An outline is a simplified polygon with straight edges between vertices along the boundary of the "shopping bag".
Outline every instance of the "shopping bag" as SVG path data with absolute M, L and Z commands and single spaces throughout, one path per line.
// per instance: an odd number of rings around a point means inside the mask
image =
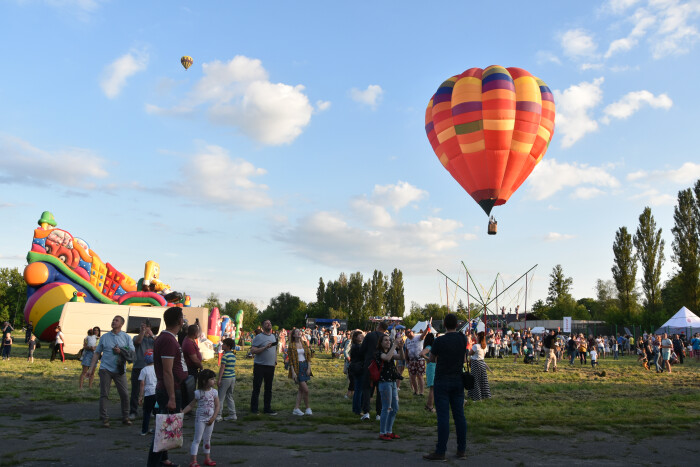
M 155 418 L 155 431 L 153 449 L 154 453 L 181 447 L 183 444 L 183 435 L 182 431 L 183 421 L 183 413 L 176 413 L 174 414 L 157 414 Z

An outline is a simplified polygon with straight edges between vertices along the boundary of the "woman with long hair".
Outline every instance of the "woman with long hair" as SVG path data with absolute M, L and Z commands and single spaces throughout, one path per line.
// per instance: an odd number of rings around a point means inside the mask
M 348 376 L 352 375 L 355 386 L 354 389 L 352 403 L 352 411 L 357 415 L 361 415 L 362 407 L 362 399 L 363 393 L 362 382 L 364 359 L 364 357 L 361 352 L 361 345 L 364 339 L 364 335 L 362 331 L 356 330 L 352 333 L 351 342 L 352 342 L 350 352 L 350 363 L 348 367 Z
M 390 336 L 384 335 L 379 339 L 374 357 L 376 363 L 380 369 L 378 388 L 381 399 L 380 432 L 379 439 L 387 441 L 400 438 L 399 436 L 393 433 L 393 425 L 399 408 L 398 391 L 397 393 L 396 381 L 399 377 L 393 360 L 405 359 L 403 352 L 403 342 L 399 339 L 391 340 Z M 394 352 L 398 349 L 398 353 Z
M 309 405 L 309 391 L 307 383 L 310 379 L 311 375 L 310 361 L 311 357 L 310 349 L 306 341 L 301 339 L 301 331 L 298 329 L 294 329 L 291 334 L 290 341 L 288 346 L 289 372 L 289 377 L 298 385 L 298 389 L 295 408 L 292 413 L 299 416 L 308 415 L 313 415 Z M 300 405 L 303 398 L 306 409 L 304 413 L 300 409 Z
M 477 401 L 491 397 L 490 388 L 487 373 L 487 368 L 484 359 L 486 353 L 487 345 L 485 334 L 482 330 L 477 335 L 477 342 L 469 351 L 471 367 L 471 372 L 474 377 L 474 385 L 473 389 L 468 390 L 468 397 L 474 401 Z

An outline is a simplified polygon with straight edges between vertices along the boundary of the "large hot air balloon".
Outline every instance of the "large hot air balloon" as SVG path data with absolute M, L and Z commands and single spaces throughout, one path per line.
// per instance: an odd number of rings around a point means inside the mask
M 181 63 L 183 67 L 187 70 L 193 63 L 193 58 L 189 56 L 183 56 L 181 59 Z
M 544 82 L 521 68 L 508 68 L 494 65 L 484 69 L 472 68 L 443 82 L 431 99 L 426 110 L 425 127 L 428 138 L 440 162 L 489 216 L 493 207 L 504 204 L 525 180 L 543 157 L 552 138 L 554 127 L 555 107 L 552 93 Z

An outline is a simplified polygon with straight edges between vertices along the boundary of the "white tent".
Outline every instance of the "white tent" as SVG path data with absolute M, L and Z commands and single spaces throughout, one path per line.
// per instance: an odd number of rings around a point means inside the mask
M 658 329 L 656 330 L 655 334 L 661 334 L 665 332 L 672 334 L 679 333 L 686 333 L 686 336 L 690 336 L 695 332 L 700 331 L 700 318 L 691 311 L 685 307 L 682 307 L 679 311 Z
M 546 330 L 544 329 L 546 328 L 539 326 L 541 327 L 538 327 L 532 328 L 531 333 L 534 334 L 544 334 Z
M 419 321 L 411 330 L 415 333 L 422 333 L 428 326 L 430 322 L 428 321 Z M 436 332 L 431 326 L 431 332 L 435 333 Z

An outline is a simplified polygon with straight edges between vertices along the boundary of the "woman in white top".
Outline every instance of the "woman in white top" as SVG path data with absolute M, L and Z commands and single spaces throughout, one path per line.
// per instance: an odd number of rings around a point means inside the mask
M 307 343 L 301 339 L 301 331 L 295 328 L 291 333 L 291 335 L 287 353 L 289 361 L 289 377 L 298 385 L 298 389 L 295 408 L 292 413 L 299 416 L 308 415 L 312 415 L 312 411 L 309 405 L 309 392 L 308 383 L 312 374 L 310 364 L 311 354 L 310 349 Z M 300 409 L 300 405 L 303 399 L 306 409 L 304 413 Z
M 55 329 L 56 335 L 54 348 L 51 356 L 50 361 L 53 361 L 59 352 L 60 352 L 62 362 L 65 362 L 65 355 L 63 349 L 64 344 L 63 335 L 61 331 L 61 327 L 57 326 Z
M 473 389 L 468 390 L 468 397 L 475 401 L 491 397 L 490 388 L 487 375 L 487 368 L 484 359 L 487 346 L 485 333 L 482 331 L 477 334 L 477 342 L 471 348 L 469 352 L 470 356 L 471 372 L 475 380 Z

